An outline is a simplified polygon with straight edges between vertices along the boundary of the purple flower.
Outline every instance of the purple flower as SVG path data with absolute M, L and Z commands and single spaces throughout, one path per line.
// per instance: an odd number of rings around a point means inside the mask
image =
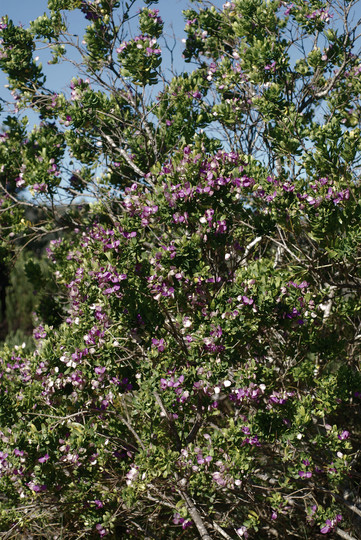
M 342 431 L 342 433 L 338 435 L 338 438 L 341 440 L 345 440 L 349 438 L 350 433 L 346 430 Z
M 213 481 L 217 483 L 218 485 L 222 486 L 222 487 L 226 485 L 226 481 L 220 472 L 214 472 L 212 475 Z
M 225 220 L 221 220 L 216 222 L 218 223 L 213 225 L 216 227 L 216 233 L 219 234 L 223 234 L 227 231 L 227 227 L 226 222 Z
M 320 529 L 321 534 L 326 534 L 332 531 L 338 522 L 342 521 L 342 516 L 341 514 L 337 514 L 332 520 L 328 519 L 326 521 L 325 525 Z
M 264 67 L 265 71 L 271 71 L 275 72 L 276 68 L 276 63 L 274 60 L 271 64 L 267 65 Z
M 35 183 L 33 186 L 33 190 L 36 192 L 43 192 L 47 191 L 47 185 L 44 183 L 40 183 L 42 184 Z
M 154 49 L 150 47 L 146 47 L 146 56 L 150 56 L 154 54 L 157 55 L 159 55 L 161 53 L 161 49 Z
M 239 527 L 241 528 L 236 529 L 236 531 L 237 535 L 241 538 L 245 538 L 247 539 L 249 535 L 248 536 L 247 528 L 244 526 Z
M 27 484 L 29 488 L 33 491 L 37 493 L 42 491 L 46 491 L 47 490 L 47 486 L 45 485 L 38 485 L 33 482 L 30 482 Z
M 118 54 L 122 53 L 125 48 L 126 48 L 128 44 L 127 42 L 123 42 L 120 46 L 120 47 L 116 49 L 116 51 Z
M 44 456 L 38 459 L 38 462 L 41 463 L 46 463 L 50 458 L 51 457 L 47 454 L 44 455 Z
M 159 352 L 163 352 L 165 350 L 166 344 L 164 339 L 162 338 L 159 340 L 155 338 L 152 338 L 152 345 L 157 348 Z
M 173 523 L 177 525 L 179 524 L 183 524 L 185 520 L 185 519 L 181 517 L 179 513 L 175 513 L 173 517 Z
M 326 534 L 332 531 L 333 529 L 333 524 L 331 520 L 327 519 L 326 522 L 325 526 L 323 526 L 320 530 L 321 534 Z
M 299 471 L 298 473 L 301 478 L 308 478 L 312 477 L 312 472 L 310 471 Z
M 102 524 L 97 524 L 96 527 L 97 532 L 99 533 L 100 537 L 106 536 L 109 532 L 107 529 L 106 530 Z

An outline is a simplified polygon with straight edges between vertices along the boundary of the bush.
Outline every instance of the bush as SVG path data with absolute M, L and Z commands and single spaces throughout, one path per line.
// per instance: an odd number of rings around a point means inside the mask
M 40 534 L 50 537 L 171 538 L 318 538 L 325 534 L 350 538 L 357 533 L 359 456 L 361 379 L 359 367 L 360 288 L 360 185 L 357 172 L 360 146 L 359 113 L 359 57 L 353 53 L 352 31 L 345 25 L 341 39 L 331 25 L 331 12 L 322 4 L 237 1 L 226 3 L 220 12 L 213 8 L 187 11 L 185 58 L 199 63 L 192 73 L 173 78 L 153 103 L 145 101 L 159 64 L 157 59 L 144 79 L 149 52 L 116 43 L 112 2 L 51 3 L 52 20 L 32 23 L 33 34 L 58 43 L 62 32 L 61 8 L 80 8 L 89 22 L 83 61 L 97 89 L 88 80 L 73 79 L 69 102 L 64 94 L 41 97 L 40 71 L 29 69 L 27 90 L 11 62 L 24 35 L 3 19 L 3 42 L 20 33 L 8 56 L 0 60 L 24 106 L 35 101 L 42 116 L 62 120 L 64 129 L 45 121 L 32 135 L 38 146 L 24 144 L 22 179 L 33 189 L 34 205 L 42 203 L 50 231 L 58 227 L 67 234 L 51 242 L 48 251 L 56 317 L 40 324 L 34 332 L 36 351 L 5 345 L 0 357 L 3 395 L 0 407 L 1 465 L 1 528 L 9 537 L 26 538 Z M 53 210 L 45 203 L 56 197 L 65 143 L 81 166 L 69 179 L 68 193 L 96 192 L 97 202 Z M 162 29 L 157 12 L 147 11 L 158 40 Z M 119 77 L 110 89 L 101 77 L 107 71 Z M 33 262 L 25 266 L 34 283 L 39 274 Z M 324 47 L 307 52 L 306 40 L 311 38 Z M 304 47 L 302 59 L 291 56 L 295 43 Z M 25 237 L 29 229 L 20 219 L 17 234 Z M 43 182 L 32 183 L 37 170 Z M 96 178 L 100 164 L 108 167 Z M 215 138 L 216 128 L 224 139 Z

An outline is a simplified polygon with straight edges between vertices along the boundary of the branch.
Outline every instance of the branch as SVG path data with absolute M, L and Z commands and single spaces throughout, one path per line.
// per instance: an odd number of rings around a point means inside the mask
M 242 259 L 242 263 L 247 258 L 253 246 L 260 242 L 262 240 L 262 236 L 258 236 L 251 242 L 247 245 Z
M 361 517 L 361 509 L 354 504 L 350 503 L 346 498 L 344 492 L 344 496 L 340 496 L 336 494 L 335 493 L 335 498 L 340 501 L 351 511 L 355 513 L 360 517 Z M 360 500 L 356 501 L 359 502 L 359 501 Z
M 189 513 L 193 520 L 200 534 L 201 540 L 212 540 L 202 519 L 195 505 L 191 499 L 186 492 L 180 489 L 176 489 L 182 498 L 185 502 L 188 509 Z
M 345 68 L 349 60 L 345 59 L 344 60 L 338 71 L 331 79 L 327 85 L 324 89 L 320 91 L 315 93 L 314 96 L 318 99 L 322 98 L 327 96 L 328 94 L 332 89 L 334 85 L 337 81 L 341 75 Z
M 200 397 L 198 395 L 198 403 L 196 417 L 195 422 L 191 430 L 187 436 L 184 443 L 188 444 L 192 442 L 195 438 L 197 434 L 203 423 L 203 419 L 201 413 L 202 409 Z
M 143 451 L 145 451 L 145 447 L 142 441 L 139 436 L 135 431 L 130 424 L 124 417 L 120 416 L 119 417 L 120 419 L 133 435 L 139 444 Z
M 211 525 L 214 529 L 215 530 L 222 536 L 227 540 L 232 540 L 232 538 L 217 524 L 214 520 Z
M 175 441 L 175 446 L 178 451 L 180 451 L 182 447 L 181 441 L 178 434 L 177 430 L 172 419 L 169 414 L 166 410 L 162 401 L 159 395 L 155 390 L 153 393 L 156 401 L 160 408 L 163 416 L 165 417 L 168 423 L 169 430 L 171 433 Z
M 17 198 L 6 190 L 5 186 L 0 183 L 0 187 L 5 194 L 10 198 L 18 205 L 27 206 L 33 208 L 34 208 L 37 206 L 33 203 L 29 203 L 25 201 L 17 199 Z
M 344 503 L 350 511 L 354 512 L 355 513 L 360 517 L 361 517 L 361 510 L 356 506 L 348 503 L 344 501 Z
M 148 540 L 153 539 L 157 540 L 157 538 L 152 532 L 148 531 L 147 531 L 136 522 L 131 520 L 130 519 L 130 524 L 131 522 L 133 526 L 144 534 L 144 540 Z
M 324 322 L 326 322 L 330 316 L 333 304 L 333 300 L 335 295 L 335 292 L 337 287 L 335 286 L 330 286 L 330 292 L 327 301 L 319 305 L 319 308 L 324 312 L 323 321 Z
M 193 442 L 199 430 L 203 423 L 203 420 L 199 414 L 197 413 L 195 422 L 190 432 L 186 438 L 185 441 L 186 444 Z
M 161 498 L 161 500 L 158 499 L 148 494 L 146 498 L 161 505 L 163 505 L 174 510 L 178 510 L 177 506 L 174 504 L 172 504 L 165 500 L 163 495 L 152 484 L 148 484 L 148 488 L 154 489 Z M 227 540 L 232 540 L 232 538 L 214 521 L 211 523 L 207 523 L 207 525 L 211 527 Z
M 338 527 L 335 530 L 336 534 L 345 540 L 356 540 L 356 538 L 355 538 L 344 531 Z
M 131 159 L 124 149 L 118 147 L 110 136 L 104 133 L 102 133 L 102 135 L 107 141 L 111 146 L 111 147 L 116 149 L 121 155 L 125 160 L 130 167 L 140 176 L 143 177 L 145 176 L 145 172 L 142 171 Z

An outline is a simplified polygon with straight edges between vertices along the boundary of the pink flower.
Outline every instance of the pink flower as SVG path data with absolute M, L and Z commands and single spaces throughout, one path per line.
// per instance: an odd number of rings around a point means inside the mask
M 244 526 L 239 527 L 241 528 L 236 529 L 236 531 L 237 535 L 241 538 L 245 538 L 247 539 L 249 535 L 248 536 L 247 528 Z

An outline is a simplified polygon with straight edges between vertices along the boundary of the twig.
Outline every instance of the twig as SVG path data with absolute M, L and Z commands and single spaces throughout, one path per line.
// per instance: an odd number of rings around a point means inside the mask
M 119 417 L 120 419 L 129 430 L 132 433 L 142 449 L 143 450 L 145 451 L 145 447 L 142 441 L 139 436 L 129 423 L 124 417 L 120 416 Z
M 166 410 L 162 401 L 159 395 L 155 390 L 153 393 L 156 401 L 160 408 L 163 415 L 166 419 L 168 423 L 169 429 L 174 438 L 175 442 L 175 446 L 178 451 L 180 451 L 182 447 L 181 441 L 178 434 L 177 430 L 172 419 L 169 414 Z

